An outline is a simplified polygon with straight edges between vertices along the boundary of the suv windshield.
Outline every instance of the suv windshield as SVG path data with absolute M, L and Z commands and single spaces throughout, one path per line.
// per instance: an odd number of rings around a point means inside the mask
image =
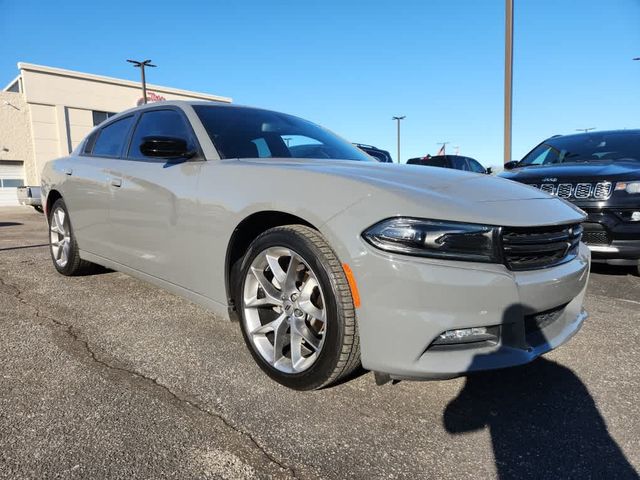
M 640 160 L 640 132 L 597 132 L 581 135 L 574 135 L 563 137 L 552 138 L 539 145 L 522 159 L 517 166 L 540 165 L 564 163 L 595 162 L 622 160 Z
M 373 162 L 374 160 L 348 142 L 325 129 L 308 121 L 289 115 L 265 110 L 243 107 L 197 105 L 193 107 L 222 158 L 299 158 L 351 160 Z

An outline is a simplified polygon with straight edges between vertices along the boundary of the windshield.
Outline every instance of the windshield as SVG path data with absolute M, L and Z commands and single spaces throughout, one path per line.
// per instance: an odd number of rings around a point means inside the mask
M 328 159 L 351 160 L 373 162 L 373 159 L 345 140 L 323 128 L 310 122 L 290 115 L 264 110 L 243 107 L 195 105 L 194 108 L 222 158 L 291 158 Z
M 602 132 L 596 132 L 587 134 L 553 138 L 548 140 L 534 149 L 519 162 L 518 167 L 530 165 L 541 165 L 567 163 L 596 162 L 623 160 L 636 160 L 640 159 L 640 132 L 616 132 L 612 133 Z

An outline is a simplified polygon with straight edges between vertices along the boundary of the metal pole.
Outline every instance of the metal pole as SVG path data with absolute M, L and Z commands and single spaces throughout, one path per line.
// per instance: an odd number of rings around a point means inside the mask
M 143 62 L 140 67 L 141 71 L 142 93 L 143 91 L 143 103 L 147 105 L 147 94 L 146 87 L 145 70 L 145 66 Z
M 131 63 L 137 68 L 141 68 L 141 79 L 143 99 L 143 103 L 146 104 L 147 102 L 146 77 L 145 79 L 145 67 L 155 67 L 157 65 L 151 64 L 151 60 L 147 60 L 140 62 L 141 61 L 132 60 L 128 59 L 127 62 Z
M 513 70 L 513 0 L 506 0 L 505 11 L 505 57 L 504 116 L 504 164 L 512 160 L 512 92 Z
M 406 118 L 406 116 L 396 116 L 392 117 L 392 119 L 397 121 L 397 163 L 401 163 L 400 160 L 400 121 Z

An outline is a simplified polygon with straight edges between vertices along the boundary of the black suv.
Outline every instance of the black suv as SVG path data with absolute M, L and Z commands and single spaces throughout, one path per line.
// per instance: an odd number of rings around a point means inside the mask
M 364 144 L 354 143 L 354 145 L 369 155 L 373 157 L 380 162 L 385 163 L 394 163 L 389 152 L 370 145 Z
M 411 164 L 428 166 L 441 167 L 488 174 L 491 173 L 491 169 L 486 169 L 476 160 L 469 157 L 454 155 L 443 155 L 431 156 L 427 155 L 426 157 L 418 157 L 407 160 L 407 164 Z
M 594 260 L 615 264 L 636 265 L 640 274 L 640 130 L 616 130 L 552 137 L 537 146 L 521 160 L 507 163 L 501 176 L 536 187 L 552 195 L 568 200 L 587 212 L 588 219 L 584 226 L 583 241 L 590 247 Z

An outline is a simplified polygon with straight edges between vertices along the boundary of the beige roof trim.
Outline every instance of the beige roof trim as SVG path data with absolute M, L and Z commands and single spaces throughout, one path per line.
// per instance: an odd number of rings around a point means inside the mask
M 21 75 L 19 74 L 8 83 L 2 90 L 3 91 L 7 91 L 15 82 L 19 80 Z
M 22 62 L 17 63 L 19 70 L 39 72 L 99 82 L 125 86 L 137 87 L 141 86 L 139 82 L 85 73 L 69 70 L 39 65 Z M 154 91 L 174 94 L 191 97 L 197 99 L 210 100 L 231 103 L 233 98 L 185 90 L 151 84 L 147 84 L 147 88 Z M 10 85 L 16 80 L 14 79 L 9 85 Z

